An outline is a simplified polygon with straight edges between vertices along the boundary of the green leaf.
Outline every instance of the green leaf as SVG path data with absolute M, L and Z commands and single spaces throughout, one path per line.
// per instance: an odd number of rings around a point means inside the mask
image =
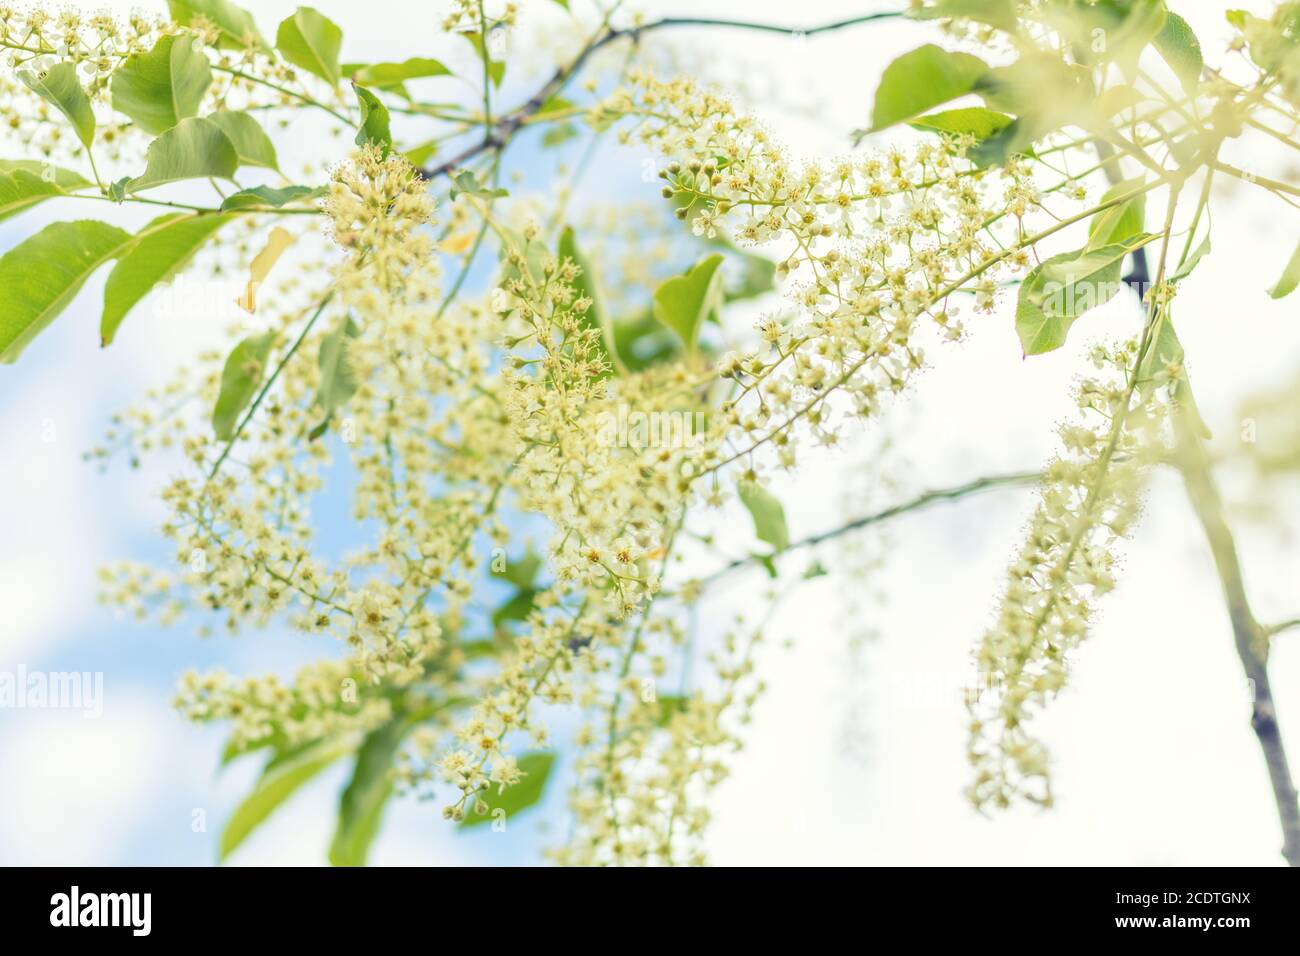
M 1162 28 L 1155 38 L 1154 45 L 1181 83 L 1185 91 L 1190 95 L 1195 93 L 1199 86 L 1199 79 L 1204 65 L 1202 49 L 1198 39 L 1186 20 L 1172 12 L 1168 12 Z
M 41 160 L 0 160 L 0 173 L 8 173 L 25 172 L 30 173 L 65 190 L 73 190 L 87 187 L 92 184 L 77 172 L 53 165 Z
M 242 190 L 227 197 L 221 204 L 221 211 L 241 210 L 260 207 L 279 208 L 289 203 L 322 195 L 324 191 L 319 188 L 292 185 L 283 187 L 258 186 Z
M 411 165 L 418 168 L 424 166 L 431 157 L 436 153 L 439 142 L 435 139 L 417 145 L 403 152 L 403 155 Z
M 490 812 L 481 815 L 473 812 L 472 806 L 459 825 L 461 829 L 492 822 L 498 809 L 508 818 L 537 803 L 541 798 L 556 756 L 548 752 L 536 752 L 524 755 L 518 759 L 518 767 L 525 775 L 513 786 L 507 788 L 504 793 L 498 793 L 495 785 L 480 797 L 487 805 Z
M 667 726 L 675 714 L 686 712 L 689 702 L 689 698 L 678 695 L 662 695 L 657 697 L 656 702 L 658 706 L 658 715 L 656 721 L 656 726 L 661 727 Z
M 130 246 L 134 239 L 125 231 L 101 222 L 84 220 L 50 224 L 0 257 L 0 362 L 13 363 L 31 340 L 41 331 L 71 302 L 85 282 L 98 268 Z
M 971 92 L 979 78 L 990 69 L 984 61 L 970 54 L 950 52 L 930 43 L 895 59 L 885 70 L 875 96 L 871 130 L 876 131 L 915 117 L 936 106 Z
M 535 118 L 542 118 L 554 113 L 568 112 L 575 109 L 575 104 L 570 100 L 561 96 L 555 95 L 545 100 L 534 115 Z
M 1201 259 L 1212 250 L 1209 233 L 1197 246 L 1183 263 L 1170 276 L 1169 282 L 1177 282 L 1188 276 L 1195 268 Z
M 654 318 L 678 335 L 689 354 L 695 352 L 699 330 L 710 314 L 718 310 L 722 303 L 722 274 L 720 267 L 724 257 L 718 253 L 699 262 L 684 275 L 671 278 L 659 284 L 654 293 Z
M 1172 366 L 1177 366 L 1178 370 L 1171 388 L 1173 398 L 1183 406 L 1195 431 L 1203 438 L 1209 440 L 1213 435 L 1199 412 L 1185 367 L 1185 352 L 1175 332 L 1169 309 L 1160 309 L 1156 319 L 1156 328 L 1150 345 L 1137 372 L 1138 382 L 1151 383 L 1154 377 Z
M 1298 245 L 1286 266 L 1281 277 L 1269 292 L 1270 298 L 1279 299 L 1288 295 L 1300 285 L 1300 245 Z
M 1117 63 L 1131 82 L 1135 79 L 1138 60 L 1143 49 L 1156 40 L 1162 32 L 1167 18 L 1167 9 L 1163 0 L 1133 0 L 1124 8 L 1117 8 L 1122 17 L 1118 26 L 1110 28 L 1105 53 Z
M 146 169 L 143 175 L 127 183 L 127 192 L 136 192 L 191 178 L 212 178 L 231 179 L 239 165 L 239 157 L 230 139 L 219 125 L 210 119 L 194 117 L 185 119 L 156 138 L 148 147 Z
M 967 19 L 985 23 L 1008 31 L 1017 29 L 1016 0 L 935 0 L 935 2 L 924 6 L 912 5 L 907 11 L 907 16 L 917 19 L 929 19 L 954 18 Z
M 1032 270 L 1021 285 L 1016 316 L 1016 326 L 1025 354 L 1032 355 L 1053 351 L 1064 344 L 1070 327 L 1080 315 L 1112 298 L 1122 286 L 1121 269 L 1124 257 L 1149 242 L 1152 237 L 1142 234 L 1125 244 L 1113 244 L 1094 249 L 1083 249 L 1051 257 Z
M 454 201 L 459 194 L 466 194 L 488 199 L 505 197 L 509 195 L 508 191 L 502 188 L 490 188 L 482 184 L 472 171 L 466 170 L 460 170 L 452 178 L 453 185 L 449 190 L 449 198 Z
M 47 173 L 40 168 L 42 164 L 33 161 L 30 168 L 20 165 L 18 161 L 8 162 L 0 161 L 0 222 L 48 198 L 68 195 L 64 188 L 79 188 L 91 185 L 76 174 L 50 166 Z
M 1141 193 L 1101 211 L 1093 216 L 1089 224 L 1089 238 L 1086 248 L 1093 249 L 1112 244 L 1124 243 L 1144 231 L 1146 193 Z M 1108 202 L 1135 191 L 1145 184 L 1143 176 L 1115 184 L 1102 196 L 1102 203 Z
M 506 68 L 506 64 L 502 61 L 496 61 L 491 58 L 489 51 L 484 48 L 482 36 L 476 31 L 465 31 L 460 33 L 474 48 L 477 55 L 484 64 L 493 88 L 499 88 L 503 80 Z
M 213 412 L 212 423 L 216 437 L 223 441 L 229 441 L 233 438 L 240 415 L 256 393 L 264 376 L 268 356 L 276 340 L 276 333 L 272 331 L 244 339 L 235 346 L 224 365 L 219 395 Z
M 27 70 L 19 71 L 19 77 L 24 84 L 58 109 L 70 122 L 83 146 L 89 148 L 93 140 L 96 123 L 91 103 L 78 78 L 75 64 L 64 61 L 53 66 L 48 70 L 39 74 Z
M 243 842 L 252 831 L 304 784 L 324 770 L 335 761 L 354 749 L 355 742 L 348 738 L 335 738 L 318 742 L 300 750 L 287 759 L 272 762 L 264 771 L 252 793 L 244 800 L 227 821 L 220 838 L 219 859 L 224 860 Z
M 337 408 L 345 403 L 356 391 L 357 381 L 346 359 L 346 351 L 349 341 L 356 338 L 360 330 L 351 317 L 346 317 L 337 327 L 322 340 L 318 355 L 318 360 L 321 376 L 315 402 L 328 417 Z
M 933 130 L 950 134 L 969 134 L 977 140 L 984 140 L 1003 130 L 1013 122 L 1012 116 L 982 107 L 971 107 L 944 111 L 918 117 L 910 122 L 913 127 L 925 130 Z
M 210 63 L 197 38 L 187 34 L 162 36 L 148 53 L 132 54 L 113 75 L 111 81 L 112 105 L 115 110 L 129 117 L 146 132 L 156 135 L 176 125 L 182 119 L 196 115 L 203 97 L 212 82 Z
M 414 57 L 401 62 L 382 62 L 358 67 L 351 77 L 354 82 L 370 87 L 383 88 L 402 83 L 409 80 L 436 76 L 451 75 L 451 71 L 442 63 L 435 59 Z
M 285 747 L 285 740 L 282 730 L 274 729 L 253 740 L 230 738 L 223 749 L 219 762 L 219 767 L 223 768 L 240 758 L 255 752 L 269 748 L 281 750 Z
M 1066 125 L 1090 125 L 1096 117 L 1096 103 L 1091 76 L 1087 69 L 1067 63 L 1058 57 L 1038 52 L 1025 54 L 1009 65 L 992 69 L 978 79 L 974 87 L 989 108 L 1017 116 L 1016 120 L 976 146 L 969 156 L 981 166 L 1000 165 L 1013 155 L 1027 152 L 1034 143 L 1051 132 Z
M 174 23 L 192 27 L 200 16 L 220 31 L 219 45 L 240 47 L 257 46 L 264 48 L 268 45 L 257 29 L 252 15 L 247 11 L 225 0 L 168 0 L 168 8 Z
M 810 580 L 829 575 L 829 571 L 822 565 L 820 561 L 814 560 L 805 570 L 801 577 L 805 580 Z
M 262 167 L 278 171 L 278 161 L 274 145 L 260 124 L 247 112 L 222 110 L 205 117 L 218 126 L 227 136 L 235 150 L 240 166 Z
M 756 534 L 759 539 L 772 545 L 778 552 L 789 546 L 789 534 L 783 507 L 778 499 L 766 489 L 754 482 L 742 480 L 737 485 L 738 495 L 753 519 Z
M 276 47 L 285 60 L 327 81 L 332 86 L 337 86 L 340 78 L 339 57 L 342 41 L 342 31 L 334 22 L 310 7 L 300 7 L 280 24 L 277 32 Z
M 611 363 L 624 375 L 628 371 L 617 354 L 612 319 L 608 312 L 598 279 L 589 261 L 579 249 L 573 228 L 567 224 L 561 235 L 557 251 L 560 259 L 569 258 L 582 270 L 573 283 L 578 295 L 590 299 L 591 305 L 582 318 L 585 326 L 600 330 L 602 343 L 606 354 Z
M 392 147 L 392 137 L 390 127 L 390 115 L 386 106 L 369 90 L 354 83 L 354 89 L 360 109 L 361 121 L 355 142 L 359 146 L 370 143 L 379 144 L 385 153 Z
M 546 148 L 552 148 L 560 145 L 578 136 L 579 132 L 578 128 L 571 123 L 563 123 L 550 126 L 542 136 L 541 145 Z
M 542 558 L 530 549 L 520 559 L 507 561 L 503 570 L 499 572 L 492 571 L 493 576 L 512 584 L 517 588 L 523 590 L 529 590 L 534 588 L 536 577 L 542 566 Z
M 508 621 L 521 621 L 527 619 L 533 608 L 537 592 L 530 589 L 518 591 L 494 610 L 492 620 L 494 627 L 498 627 Z
M 159 283 L 170 281 L 185 267 L 204 243 L 233 217 L 218 215 L 167 214 L 154 220 L 139 233 L 130 251 L 121 256 L 108 277 L 104 290 L 104 303 L 101 319 L 101 346 L 107 346 L 112 342 L 119 326 L 131 309 Z
M 334 866 L 365 866 L 370 846 L 379 830 L 384 808 L 395 789 L 389 773 L 403 740 L 413 725 L 408 716 L 402 714 L 368 734 L 358 750 L 352 777 L 341 796 L 337 824 L 329 851 L 329 862 Z

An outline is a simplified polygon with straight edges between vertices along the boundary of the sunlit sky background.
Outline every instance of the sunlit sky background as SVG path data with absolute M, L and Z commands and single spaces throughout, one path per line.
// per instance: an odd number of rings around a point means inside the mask
M 872 587 L 889 593 L 887 603 L 866 605 L 879 636 L 856 664 L 848 649 L 842 577 L 809 584 L 777 614 L 761 664 L 769 683 L 732 776 L 715 795 L 710 850 L 716 864 L 1274 864 L 1280 861 L 1276 818 L 1213 568 L 1178 482 L 1166 474 L 1154 481 L 1145 518 L 1128 549 L 1119 592 L 1107 598 L 1095 633 L 1079 657 L 1072 686 L 1041 723 L 1054 755 L 1056 809 L 980 817 L 965 804 L 964 718 L 959 692 L 971 647 L 986 624 L 1034 496 L 1012 489 L 910 516 L 892 526 Z M 191 666 L 222 666 L 236 673 L 287 672 L 322 649 L 287 629 L 202 640 L 186 627 L 167 629 L 120 619 L 94 603 L 96 567 L 117 557 L 166 560 L 156 491 L 167 478 L 166 466 L 100 471 L 80 459 L 101 437 L 109 418 L 201 345 L 218 342 L 217 321 L 144 305 L 109 351 L 96 347 L 100 275 L 0 381 L 0 669 L 104 671 L 106 696 L 101 720 L 61 711 L 0 711 L 0 863 L 210 864 L 222 821 L 256 778 L 251 760 L 217 772 L 222 732 L 186 725 L 168 706 L 176 676 Z M 1050 455 L 1054 425 L 1070 412 L 1069 388 L 1088 338 L 1133 328 L 1133 302 L 1123 297 L 1079 323 L 1070 346 L 1053 355 L 1022 361 L 1009 299 L 998 315 L 975 322 L 969 342 L 932 353 L 932 367 L 891 420 L 902 489 L 871 493 L 876 504 L 986 474 L 1035 468 Z M 1300 235 L 1300 217 L 1273 198 L 1240 190 L 1219 196 L 1212 254 L 1180 293 L 1179 327 L 1202 411 L 1225 449 L 1237 439 L 1242 398 L 1300 373 L 1300 331 L 1294 299 L 1274 303 L 1265 295 Z M 891 22 L 805 40 L 735 31 L 677 31 L 670 40 L 698 51 L 718 80 L 743 77 L 755 110 L 798 157 L 837 156 L 865 120 L 878 74 L 893 56 L 937 36 L 923 24 Z M 371 862 L 390 864 L 534 864 L 546 842 L 564 836 L 563 794 L 556 788 L 545 804 L 501 833 L 457 834 L 428 804 L 392 803 Z M 346 61 L 444 54 L 436 4 L 316 0 L 315 6 L 344 26 Z M 795 537 L 836 525 L 846 514 L 845 490 L 880 479 L 881 467 L 863 464 L 874 437 L 809 462 L 797 479 L 776 482 Z M 234 863 L 322 863 L 345 765 L 300 793 L 235 855 Z M 1249 592 L 1265 622 L 1300 615 L 1296 556 L 1274 532 L 1244 524 L 1240 533 Z M 706 5 L 646 2 L 647 14 L 731 15 L 800 27 L 891 5 L 877 0 L 807 4 L 717 0 Z M 599 155 L 588 182 L 592 201 L 653 200 L 658 190 L 639 176 L 640 156 L 611 149 Z M 1277 644 L 1271 671 L 1294 766 L 1300 763 L 1299 636 Z M 1198 30 L 1209 62 L 1221 60 L 1228 37 L 1220 3 L 1170 1 Z M 103 212 L 49 203 L 0 225 L 0 248 L 7 248 L 50 220 Z M 731 608 L 752 606 L 764 581 L 751 575 L 728 586 L 704 622 L 715 628 Z M 508 78 L 503 99 L 524 98 L 541 81 L 540 67 Z M 276 0 L 252 7 L 267 35 L 295 4 Z M 733 516 L 732 551 L 749 543 L 742 516 Z M 558 6 L 532 0 L 554 24 L 564 24 Z M 207 814 L 207 832 L 191 830 L 196 808 Z M 313 141 L 306 126 L 282 151 Z

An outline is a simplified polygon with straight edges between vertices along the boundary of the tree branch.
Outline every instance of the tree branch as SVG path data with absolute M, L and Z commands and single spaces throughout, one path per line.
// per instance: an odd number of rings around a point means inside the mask
M 943 501 L 954 501 L 989 489 L 1036 484 L 1043 476 L 1041 472 L 1035 471 L 982 477 L 960 485 L 926 492 L 908 501 L 850 521 L 834 528 L 792 542 L 780 554 L 813 546 Z M 701 580 L 701 586 L 706 586 L 737 569 L 758 563 L 763 556 L 752 555 L 734 560 Z
M 437 166 L 422 168 L 419 173 L 427 180 L 449 175 L 470 160 L 487 151 L 496 151 L 504 148 L 510 137 L 575 75 L 580 71 L 592 55 L 609 44 L 626 37 L 635 43 L 645 34 L 663 29 L 689 27 L 717 27 L 806 36 L 830 32 L 874 21 L 904 17 L 902 10 L 867 14 L 806 28 L 788 27 L 764 23 L 730 19 L 670 17 L 635 26 L 623 28 L 608 27 L 594 35 L 569 64 L 560 67 L 544 85 L 522 105 L 488 125 L 484 138 Z
M 1233 535 L 1224 518 L 1221 498 L 1213 479 L 1208 458 L 1200 439 L 1185 420 L 1179 422 L 1179 462 L 1189 498 L 1207 537 L 1227 604 L 1237 652 L 1247 677 L 1253 687 L 1252 727 L 1264 754 L 1283 835 L 1282 855 L 1291 866 L 1300 866 L 1300 809 L 1281 734 L 1267 671 L 1268 631 L 1258 623 L 1248 603 L 1239 559 Z

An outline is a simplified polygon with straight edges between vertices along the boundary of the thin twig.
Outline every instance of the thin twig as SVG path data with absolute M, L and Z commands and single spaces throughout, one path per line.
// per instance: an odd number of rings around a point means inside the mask
M 908 501 L 850 521 L 837 527 L 791 542 L 782 553 L 815 546 L 853 532 L 926 507 L 934 503 L 958 500 L 983 491 L 998 488 L 1031 485 L 1041 480 L 1042 472 L 1034 471 L 982 477 L 957 486 L 928 491 Z M 737 569 L 756 564 L 764 557 L 751 555 L 733 561 L 700 580 L 701 586 L 706 586 Z
M 622 28 L 607 27 L 596 34 L 568 64 L 560 67 L 544 85 L 522 105 L 488 125 L 484 138 L 437 166 L 422 169 L 421 174 L 427 181 L 451 174 L 467 162 L 485 151 L 502 149 L 512 135 L 552 97 L 556 95 L 596 52 L 613 42 L 625 38 L 635 43 L 645 34 L 663 29 L 687 27 L 722 27 L 803 36 L 812 36 L 874 21 L 903 17 L 902 10 L 868 14 L 802 29 L 748 21 L 711 18 L 670 17 L 637 26 Z

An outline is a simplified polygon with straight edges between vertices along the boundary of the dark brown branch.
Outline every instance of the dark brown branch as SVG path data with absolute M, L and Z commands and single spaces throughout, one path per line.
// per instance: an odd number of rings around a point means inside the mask
M 608 27 L 590 40 L 570 63 L 557 69 L 550 79 L 527 101 L 492 124 L 484 138 L 437 166 L 421 169 L 421 176 L 429 180 L 448 175 L 483 152 L 501 150 L 516 131 L 581 70 L 592 55 L 609 44 L 626 37 L 634 43 L 647 33 L 670 28 L 697 27 L 733 28 L 790 35 L 811 36 L 879 20 L 903 17 L 901 10 L 868 14 L 806 28 L 790 27 L 731 19 L 669 17 L 632 27 L 622 28 Z
M 1190 500 L 1207 537 L 1216 566 L 1227 605 L 1237 652 L 1253 691 L 1252 727 L 1262 749 L 1269 774 L 1283 836 L 1282 855 L 1291 866 L 1300 866 L 1300 809 L 1281 734 L 1267 671 L 1268 631 L 1259 624 L 1248 603 L 1238 554 L 1231 530 L 1224 519 L 1222 501 L 1213 479 L 1207 455 L 1201 441 L 1186 423 L 1180 423 L 1180 466 Z

